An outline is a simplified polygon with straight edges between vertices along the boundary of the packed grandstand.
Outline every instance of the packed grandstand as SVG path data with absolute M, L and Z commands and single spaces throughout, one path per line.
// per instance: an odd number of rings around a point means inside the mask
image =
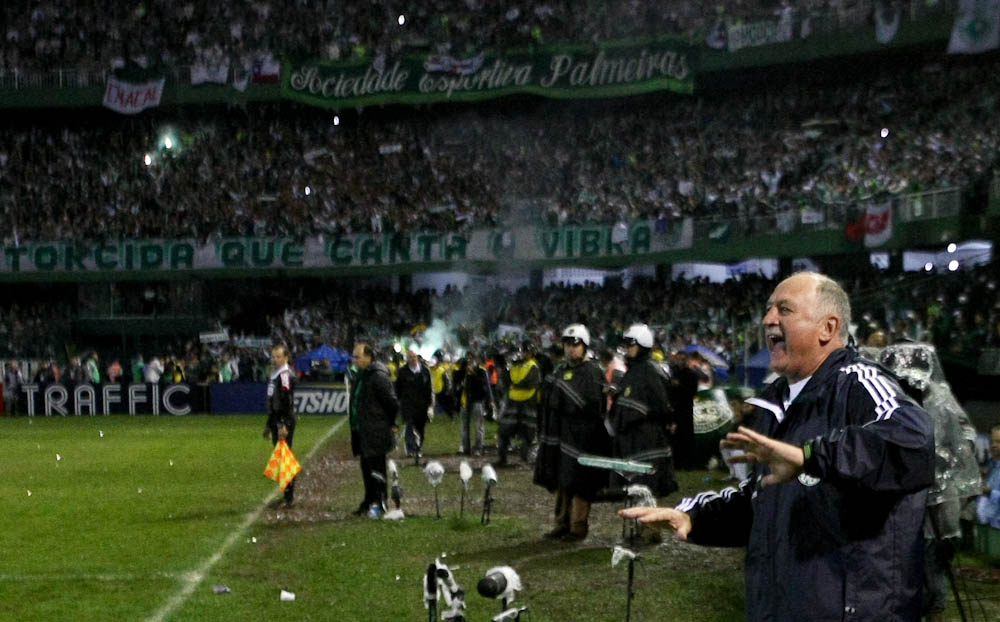
M 989 234 L 998 167 L 997 53 L 949 55 L 943 52 L 959 14 L 954 1 L 903 3 L 782 1 L 643 3 L 438 1 L 429 3 L 241 3 L 220 7 L 197 1 L 105 5 L 91 2 L 6 3 L 0 49 L 0 100 L 8 103 L 0 139 L 3 272 L 9 294 L 0 304 L 0 358 L 37 363 L 98 350 L 105 361 L 155 354 L 185 365 L 189 381 L 215 382 L 223 358 L 246 361 L 245 379 L 264 374 L 266 344 L 281 340 L 300 353 L 324 344 L 348 350 L 358 335 L 375 336 L 384 344 L 422 338 L 420 329 L 444 321 L 452 350 L 498 347 L 511 326 L 546 346 L 564 323 L 586 320 L 602 347 L 614 348 L 625 325 L 648 321 L 666 352 L 698 344 L 736 367 L 759 351 L 762 304 L 780 274 L 745 274 L 722 283 L 675 274 L 670 265 L 701 260 L 736 262 L 750 256 L 778 257 L 784 273 L 803 255 L 844 282 L 853 297 L 859 341 L 881 330 L 889 340 L 924 339 L 971 368 L 1000 338 L 995 270 L 983 260 L 904 273 L 903 254 Z M 693 81 L 678 74 L 650 86 L 546 97 L 528 88 L 459 103 L 446 97 L 334 102 L 316 106 L 288 95 L 288 75 L 305 57 L 335 71 L 364 66 L 382 76 L 399 57 L 416 57 L 429 74 L 472 75 L 494 62 L 540 54 L 557 66 L 567 50 L 590 49 L 595 67 L 607 50 L 666 41 L 671 54 L 689 53 Z M 100 107 L 106 84 L 158 79 L 165 99 L 127 116 Z M 511 270 L 519 275 L 507 296 L 419 274 L 469 272 L 500 282 Z M 871 241 L 863 226 L 874 207 L 893 212 L 894 239 Z M 597 270 L 591 282 L 546 277 L 546 273 L 582 264 Z M 225 328 L 226 340 L 199 340 L 199 333 Z M 540 239 L 541 249 L 521 256 L 525 242 Z M 225 240 L 256 240 L 232 251 Z M 889 256 L 872 268 L 871 251 Z
M 432 47 L 454 53 L 477 52 L 486 47 L 507 47 L 662 35 L 706 36 L 723 24 L 773 18 L 783 23 L 811 22 L 810 30 L 858 27 L 872 22 L 876 3 L 866 0 L 756 0 L 701 3 L 681 0 L 664 7 L 656 3 L 549 0 L 540 2 L 453 0 L 336 3 L 325 0 L 302 0 L 284 5 L 264 0 L 220 6 L 203 1 L 175 2 L 156 0 L 131 4 L 88 1 L 53 0 L 45 2 L 8 1 L 3 10 L 4 35 L 0 68 L 14 70 L 105 67 L 135 56 L 151 62 L 184 65 L 223 58 L 238 61 L 241 57 L 265 52 L 339 60 Z M 905 7 L 911 16 L 945 14 L 954 10 L 954 2 L 936 0 Z

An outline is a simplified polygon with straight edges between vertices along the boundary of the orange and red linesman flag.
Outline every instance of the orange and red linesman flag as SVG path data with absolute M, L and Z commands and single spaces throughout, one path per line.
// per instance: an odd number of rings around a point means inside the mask
M 284 491 L 288 485 L 296 476 L 301 470 L 301 466 L 295 457 L 290 448 L 285 440 L 281 440 L 275 447 L 273 454 L 269 460 L 264 473 L 265 476 L 278 482 L 280 490 Z

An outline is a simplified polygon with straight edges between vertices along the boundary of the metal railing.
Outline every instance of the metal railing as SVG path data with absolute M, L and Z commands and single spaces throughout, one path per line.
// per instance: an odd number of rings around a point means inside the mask
M 69 69 L 58 69 L 41 72 L 35 71 L 23 71 L 16 69 L 6 71 L 0 70 L 0 89 L 9 90 L 36 89 L 103 87 L 107 81 L 108 70 L 84 69 L 71 68 Z
M 65 88 L 77 88 L 104 87 L 112 70 L 106 69 L 64 68 L 41 71 L 24 71 L 16 68 L 9 70 L 0 69 L 0 90 L 54 89 Z M 168 82 L 179 83 L 190 83 L 191 68 L 187 65 L 167 68 L 162 71 Z
M 760 235 L 835 229 L 843 229 L 853 215 L 863 215 L 864 203 L 847 204 L 818 205 L 808 208 L 795 208 L 755 217 L 723 217 L 699 218 L 694 221 L 694 239 L 744 238 Z M 948 188 L 904 195 L 873 202 L 878 203 L 893 201 L 894 222 L 910 222 L 935 219 L 958 215 L 962 206 L 962 188 Z M 1000 180 L 994 180 L 995 189 L 1000 190 Z
M 961 209 L 961 190 L 957 188 L 943 189 L 909 194 L 902 197 L 902 202 L 897 206 L 895 215 L 899 222 L 909 222 L 921 220 L 934 219 L 957 215 Z

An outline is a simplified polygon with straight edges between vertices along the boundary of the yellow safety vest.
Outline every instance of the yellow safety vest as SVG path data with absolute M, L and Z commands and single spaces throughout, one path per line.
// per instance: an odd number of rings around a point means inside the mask
M 532 369 L 537 368 L 537 363 L 533 358 L 529 360 L 512 366 L 510 372 L 510 377 L 513 385 L 522 381 L 531 373 Z M 537 387 L 526 389 L 519 388 L 512 386 L 508 393 L 510 400 L 517 402 L 524 402 L 534 398 L 537 392 Z
M 446 372 L 444 364 L 440 364 L 431 369 L 432 389 L 435 394 L 440 394 L 444 389 L 445 384 L 444 381 L 444 376 Z

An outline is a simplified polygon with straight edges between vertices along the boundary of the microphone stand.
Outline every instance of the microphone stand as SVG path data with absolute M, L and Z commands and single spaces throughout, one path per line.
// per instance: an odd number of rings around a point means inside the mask
M 428 610 L 428 622 L 436 622 L 437 614 L 437 598 L 438 594 L 437 581 L 437 566 L 435 562 L 428 566 L 425 576 L 425 605 Z
M 639 520 L 636 518 L 631 519 L 623 517 L 622 530 L 622 539 L 630 544 L 634 544 L 637 537 L 640 532 Z M 623 472 L 617 471 L 620 476 L 628 482 L 626 489 L 632 484 L 632 477 L 628 476 Z M 626 495 L 625 500 L 625 509 L 633 507 L 633 500 L 631 496 Z M 632 567 L 630 563 L 630 581 L 631 579 L 631 569 Z M 628 533 L 626 536 L 626 530 Z
M 629 487 L 633 482 L 634 477 L 644 474 L 652 474 L 656 472 L 655 468 L 650 464 L 629 460 L 604 458 L 599 456 L 582 455 L 577 458 L 578 463 L 586 466 L 613 471 L 628 482 Z M 631 543 L 639 532 L 638 519 L 633 519 L 631 533 L 627 540 Z M 626 539 L 626 528 L 628 519 L 623 518 L 622 539 Z M 631 500 L 626 496 L 626 508 L 632 507 Z
M 613 550 L 612 559 L 612 566 L 615 567 L 624 558 L 628 558 L 627 592 L 626 609 L 626 622 L 630 622 L 632 601 L 634 600 L 635 592 L 634 578 L 635 570 L 635 563 L 640 559 L 640 555 L 630 550 L 620 546 L 615 546 Z
M 486 525 L 490 524 L 490 517 L 493 501 L 491 490 L 492 490 L 492 484 L 488 484 L 484 496 L 484 500 L 483 511 L 481 519 L 481 524 Z
M 629 560 L 627 586 L 627 597 L 626 622 L 630 622 L 631 606 L 635 595 L 634 582 L 634 569 L 635 563 L 639 556 L 637 555 Z

